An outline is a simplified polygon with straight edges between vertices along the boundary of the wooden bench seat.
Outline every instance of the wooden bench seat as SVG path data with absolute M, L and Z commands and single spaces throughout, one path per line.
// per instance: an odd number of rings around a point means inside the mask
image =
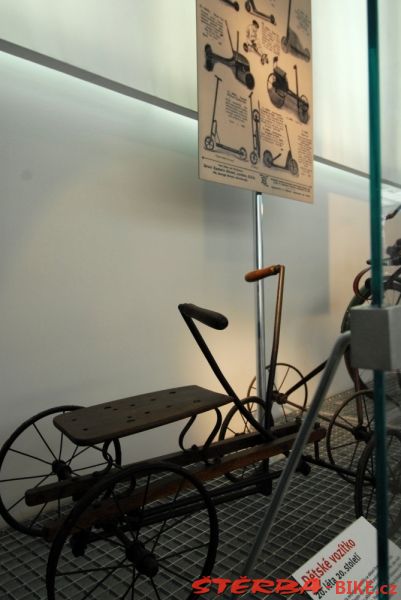
M 123 437 L 164 425 L 202 413 L 233 401 L 229 396 L 211 391 L 195 385 L 191 385 L 144 394 L 84 408 L 57 416 L 54 420 L 55 426 L 77 445 L 89 445 Z

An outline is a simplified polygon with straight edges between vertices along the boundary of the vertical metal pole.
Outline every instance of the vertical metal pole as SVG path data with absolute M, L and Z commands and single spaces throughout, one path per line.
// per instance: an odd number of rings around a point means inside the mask
M 369 103 L 370 168 L 370 200 L 371 236 L 372 292 L 372 304 L 381 308 L 383 301 L 382 264 L 381 159 L 380 97 L 379 33 L 378 18 L 378 0 L 367 0 L 368 28 Z M 384 378 L 384 372 L 374 371 L 374 410 L 376 441 L 376 505 L 378 537 L 377 536 L 378 575 L 379 591 L 383 585 L 388 584 L 389 577 L 388 560 L 388 491 L 386 433 L 386 416 Z M 384 600 L 385 595 L 380 592 L 379 599 Z
M 265 399 L 266 389 L 266 373 L 265 368 L 266 364 L 265 351 L 265 327 L 264 304 L 264 280 L 256 281 L 255 292 L 256 338 L 256 351 L 257 367 L 256 372 L 257 394 L 260 398 Z M 254 269 L 259 269 L 264 266 L 263 245 L 263 198 L 261 193 L 253 192 L 253 214 L 254 236 Z

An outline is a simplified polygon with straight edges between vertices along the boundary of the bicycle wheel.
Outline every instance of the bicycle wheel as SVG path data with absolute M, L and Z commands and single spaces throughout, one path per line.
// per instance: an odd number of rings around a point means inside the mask
M 373 436 L 370 441 L 366 446 L 361 456 L 358 466 L 354 492 L 355 510 L 357 518 L 363 516 L 373 524 L 375 524 L 376 516 L 376 470 L 375 439 Z M 401 432 L 390 428 L 387 432 L 387 463 L 388 485 L 388 522 L 390 536 L 400 530 L 401 521 Z
M 227 414 L 222 424 L 219 434 L 219 440 L 222 440 L 256 431 L 252 426 L 240 412 L 236 406 L 234 405 Z M 237 481 L 247 479 L 255 475 L 260 471 L 261 463 L 257 462 L 234 470 L 225 474 L 228 479 L 232 481 Z M 253 397 L 242 401 L 243 406 L 250 412 L 255 419 L 258 419 L 260 414 L 263 414 L 264 408 L 264 404 L 262 400 L 256 397 Z
M 349 347 L 344 354 L 345 366 L 354 384 L 356 391 L 372 388 L 373 376 L 373 371 L 366 369 L 357 369 L 351 366 L 351 353 Z M 346 309 L 341 326 L 341 332 L 349 331 L 350 327 L 350 312 L 353 307 L 371 304 L 372 300 L 370 286 L 365 284 L 359 291 L 359 294 L 354 296 Z M 398 305 L 401 301 L 401 281 L 390 276 L 386 276 L 384 281 L 383 306 L 393 306 Z M 385 373 L 385 384 L 386 394 L 393 397 L 394 400 L 401 402 L 401 375 L 400 370 Z
M 275 377 L 273 391 L 273 402 L 281 407 L 279 416 L 286 421 L 293 418 L 303 417 L 302 416 L 306 409 L 308 394 L 308 390 L 307 385 L 302 374 L 297 368 L 290 364 L 286 363 L 276 363 Z M 247 397 L 256 395 L 256 377 L 254 377 L 248 386 Z M 268 380 L 270 365 L 266 366 L 266 380 Z M 293 387 L 297 388 L 293 391 L 291 391 Z
M 20 532 L 33 536 L 42 536 L 44 532 L 41 519 L 44 514 L 53 511 L 60 517 L 70 509 L 70 499 L 47 502 L 35 507 L 27 507 L 25 503 L 25 493 L 27 489 L 36 488 L 70 478 L 87 475 L 95 471 L 99 474 L 111 468 L 102 451 L 107 451 L 115 464 L 121 465 L 121 449 L 118 439 L 109 444 L 78 447 L 53 425 L 53 419 L 56 415 L 82 408 L 74 405 L 66 405 L 52 408 L 41 412 L 23 423 L 10 437 L 0 450 L 0 514 L 9 525 Z
M 202 484 L 192 475 L 180 467 L 167 463 L 154 463 L 146 466 L 126 468 L 106 477 L 77 503 L 57 533 L 49 554 L 46 577 L 48 600 L 71 598 L 75 600 L 148 599 L 188 599 L 196 597 L 192 593 L 192 584 L 195 579 L 210 574 L 215 560 L 218 542 L 218 525 L 214 505 Z M 106 490 L 112 490 L 108 498 L 104 499 Z
M 330 462 L 333 466 L 342 468 L 355 472 L 352 474 L 338 473 L 346 481 L 353 483 L 355 479 L 358 463 L 363 452 L 366 446 L 369 442 L 374 432 L 374 410 L 373 397 L 372 393 L 364 390 L 358 392 L 343 402 L 333 415 L 328 426 L 326 438 L 326 448 L 328 457 Z

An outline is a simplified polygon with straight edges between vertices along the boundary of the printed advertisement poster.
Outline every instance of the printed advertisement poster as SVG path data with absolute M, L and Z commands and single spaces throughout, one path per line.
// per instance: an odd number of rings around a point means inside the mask
M 378 596 L 377 541 L 377 530 L 362 516 L 292 575 L 302 585 L 306 580 L 315 577 L 321 581 L 321 590 L 316 592 L 307 592 L 310 597 L 317 600 L 368 600 Z M 389 540 L 389 584 L 381 592 L 390 598 L 401 598 L 401 550 L 393 542 Z
M 198 101 L 199 121 L 199 176 L 203 179 L 311 203 L 313 192 L 313 147 L 311 0 L 197 0 Z

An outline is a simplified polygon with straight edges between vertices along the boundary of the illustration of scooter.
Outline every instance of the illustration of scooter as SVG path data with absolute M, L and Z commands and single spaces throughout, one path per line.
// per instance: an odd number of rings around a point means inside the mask
M 254 165 L 256 165 L 260 159 L 261 148 L 260 145 L 260 103 L 258 100 L 258 109 L 253 108 L 252 98 L 253 92 L 249 94 L 251 114 L 252 132 L 252 137 L 253 149 L 250 154 L 250 162 Z
M 289 96 L 296 101 L 297 111 L 299 119 L 304 124 L 308 122 L 309 118 L 309 103 L 307 97 L 304 95 L 299 96 L 298 75 L 297 65 L 294 65 L 296 88 L 295 92 L 289 88 L 287 76 L 286 72 L 277 66 L 274 66 L 273 71 L 269 76 L 267 82 L 267 88 L 269 96 L 272 102 L 277 108 L 281 108 L 284 104 L 286 97 Z M 273 64 L 276 65 L 279 57 L 274 57 Z
M 216 63 L 222 63 L 231 69 L 236 79 L 246 86 L 251 90 L 254 88 L 255 80 L 250 71 L 250 64 L 246 57 L 238 52 L 239 40 L 239 33 L 237 30 L 237 47 L 235 51 L 233 47 L 230 33 L 227 22 L 225 21 L 229 40 L 232 52 L 232 56 L 227 58 L 214 53 L 210 44 L 205 45 L 205 66 L 208 71 L 212 71 Z
M 257 21 L 253 20 L 251 24 L 247 27 L 247 42 L 244 43 L 243 46 L 244 51 L 248 52 L 252 51 L 256 53 L 260 58 L 262 65 L 267 64 L 268 62 L 268 58 L 267 54 L 260 51 L 258 46 L 257 37 L 258 32 L 259 28 Z
M 269 168 L 274 167 L 282 169 L 287 170 L 293 175 L 296 176 L 298 173 L 298 165 L 296 161 L 293 157 L 288 132 L 287 125 L 285 125 L 289 150 L 288 149 L 286 160 L 283 165 L 277 164 L 276 165 L 276 161 L 282 156 L 282 151 L 274 157 L 269 150 L 265 150 L 263 154 L 263 162 L 265 166 Z
M 221 142 L 218 132 L 218 125 L 216 117 L 216 110 L 219 86 L 222 79 L 215 74 L 216 84 L 212 117 L 210 133 L 205 138 L 204 142 L 204 146 L 206 150 L 213 151 L 215 148 L 220 149 L 226 152 L 237 155 L 241 160 L 247 160 L 247 150 L 243 147 L 237 149 L 226 145 Z
M 287 23 L 287 31 L 286 36 L 282 36 L 281 43 L 282 50 L 286 53 L 290 52 L 294 55 L 302 58 L 309 63 L 310 57 L 310 50 L 302 46 L 298 35 L 294 30 L 290 28 L 291 8 L 292 4 L 292 0 L 289 0 L 289 5 Z
M 221 0 L 221 1 L 235 9 L 238 12 L 240 8 L 239 4 L 237 1 L 229 0 Z
M 253 14 L 263 19 L 268 21 L 272 24 L 275 25 L 275 18 L 273 14 L 269 15 L 268 15 L 257 9 L 255 4 L 255 0 L 246 0 L 245 5 L 245 7 L 248 12 Z

